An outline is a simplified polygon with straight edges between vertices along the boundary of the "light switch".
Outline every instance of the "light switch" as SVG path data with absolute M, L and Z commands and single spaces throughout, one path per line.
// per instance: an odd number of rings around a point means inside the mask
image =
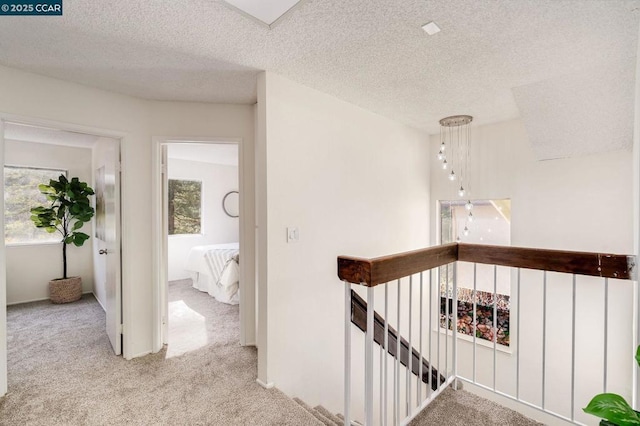
M 299 229 L 296 227 L 287 227 L 287 243 L 291 243 L 298 242 L 299 240 Z

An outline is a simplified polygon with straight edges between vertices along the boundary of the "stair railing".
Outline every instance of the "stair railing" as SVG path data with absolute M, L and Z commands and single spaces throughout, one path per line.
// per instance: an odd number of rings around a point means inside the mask
M 587 282 L 583 287 L 592 293 L 594 286 L 602 287 L 603 335 L 601 352 L 603 359 L 601 391 L 608 390 L 610 309 L 610 279 L 616 283 L 616 295 L 633 293 L 635 286 L 628 285 L 636 280 L 636 260 L 634 256 L 454 243 L 389 256 L 367 259 L 344 256 L 338 257 L 338 276 L 345 284 L 345 342 L 344 425 L 351 425 L 353 404 L 363 413 L 365 425 L 408 424 L 448 386 L 465 382 L 572 423 L 581 424 L 576 417 L 579 408 L 586 405 L 583 395 L 576 399 L 576 378 L 593 372 L 577 371 L 576 355 L 577 321 L 577 277 L 600 277 L 599 283 Z M 570 355 L 570 406 L 564 414 L 550 401 L 548 392 L 553 389 L 549 369 L 550 354 L 547 346 L 549 293 L 559 288 L 563 292 L 570 288 L 569 300 L 571 328 L 567 351 Z M 364 332 L 364 397 L 352 402 L 352 356 L 354 340 L 358 334 L 352 323 Z M 515 297 L 515 334 L 498 324 L 500 275 L 514 291 L 509 300 L 511 308 Z M 484 302 L 491 321 L 490 325 L 478 324 L 478 268 L 490 268 L 483 278 L 493 275 L 492 291 L 488 293 Z M 521 324 L 521 306 L 524 288 L 542 292 L 541 315 Z M 541 395 L 537 400 L 530 395 L 521 394 L 521 373 L 540 367 Z M 520 334 L 535 333 L 540 340 L 541 367 L 521 356 L 523 341 Z M 497 378 L 498 364 L 512 365 L 515 356 L 513 384 L 509 389 L 502 389 Z M 473 305 L 462 320 L 458 314 L 459 267 L 464 269 L 462 284 L 467 289 L 467 305 Z M 632 316 L 613 326 L 631 329 L 637 309 L 634 297 L 628 296 Z M 635 396 L 637 383 L 634 367 L 629 363 L 629 377 L 633 376 L 632 388 Z M 541 334 L 524 327 L 537 321 L 542 324 Z M 542 271 L 542 285 L 534 284 L 538 277 L 531 277 L 531 271 Z M 629 355 L 637 341 L 637 335 L 628 338 Z M 460 343 L 464 348 L 463 362 L 459 364 Z M 504 351 L 510 351 L 508 362 L 502 360 Z M 366 300 L 351 294 L 364 291 Z M 482 332 L 490 336 L 490 340 L 481 342 Z M 459 328 L 472 336 L 459 337 Z M 498 342 L 500 334 L 501 343 L 511 344 L 507 350 Z M 570 284 L 566 284 L 565 276 L 569 277 Z M 366 309 L 366 323 L 362 316 Z

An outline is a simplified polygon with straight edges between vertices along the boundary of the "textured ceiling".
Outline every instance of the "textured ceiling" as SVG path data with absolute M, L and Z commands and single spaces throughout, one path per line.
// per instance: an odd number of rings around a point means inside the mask
M 629 146 L 636 48 L 640 10 L 640 0 L 348 0 L 306 0 L 270 29 L 214 0 L 189 0 L 162 3 L 139 0 L 65 1 L 64 17 L 0 17 L 0 64 L 149 99 L 235 103 L 253 103 L 256 99 L 256 74 L 266 69 L 412 126 L 437 134 L 439 118 L 454 114 L 471 114 L 478 125 L 522 116 L 539 158 L 551 158 Z M 586 151 L 578 143 L 560 142 L 565 147 L 557 151 L 552 134 L 573 135 L 564 122 L 569 116 L 577 126 L 606 127 L 605 117 L 619 116 L 620 134 L 586 143 Z M 586 88 L 598 93 L 588 82 L 601 81 L 605 67 L 614 83 L 598 107 L 584 102 L 588 95 L 576 91 Z M 430 38 L 421 30 L 421 24 L 434 20 L 443 30 Z

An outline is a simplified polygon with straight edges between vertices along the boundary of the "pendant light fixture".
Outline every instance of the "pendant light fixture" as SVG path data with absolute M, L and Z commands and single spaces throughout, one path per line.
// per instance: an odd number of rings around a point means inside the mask
M 464 228 L 464 236 L 469 235 L 469 223 L 473 221 L 471 194 L 470 169 L 469 166 L 471 130 L 470 124 L 474 118 L 469 115 L 456 115 L 443 118 L 439 121 L 440 127 L 440 147 L 437 158 L 442 168 L 454 186 L 455 193 L 459 199 L 466 199 L 465 208 L 468 212 Z

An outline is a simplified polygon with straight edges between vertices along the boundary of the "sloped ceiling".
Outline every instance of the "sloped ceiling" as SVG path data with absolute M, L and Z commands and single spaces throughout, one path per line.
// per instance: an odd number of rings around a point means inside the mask
M 63 17 L 0 17 L 0 64 L 148 99 L 232 103 L 256 102 L 256 75 L 262 70 L 269 70 L 417 128 L 437 134 L 439 118 L 455 114 L 473 114 L 476 126 L 522 116 L 539 158 L 553 158 L 630 147 L 636 48 L 640 15 L 640 0 L 348 0 L 305 0 L 270 29 L 214 0 L 189 0 L 159 3 L 141 0 L 65 1 Z M 437 22 L 443 31 L 429 38 L 419 27 L 429 21 Z

